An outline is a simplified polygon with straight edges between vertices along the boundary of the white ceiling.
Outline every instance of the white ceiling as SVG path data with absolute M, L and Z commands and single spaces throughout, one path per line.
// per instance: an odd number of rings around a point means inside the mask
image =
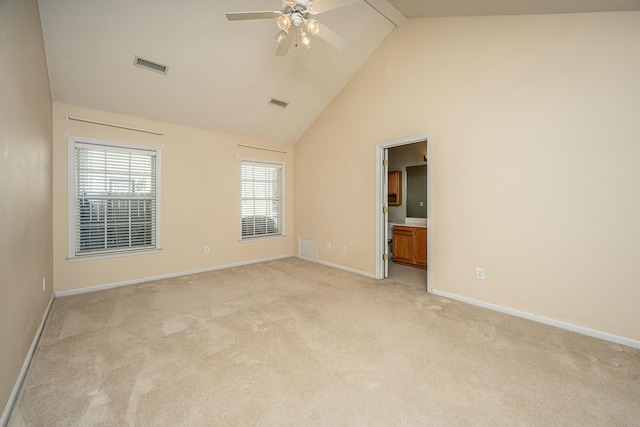
M 291 144 L 296 141 L 392 30 L 400 12 L 408 17 L 571 12 L 613 10 L 640 10 L 640 0 L 388 0 L 368 0 L 319 14 L 318 19 L 344 38 L 347 44 L 343 50 L 337 50 L 316 37 L 310 50 L 293 46 L 287 56 L 275 56 L 277 28 L 273 20 L 229 22 L 225 17 L 225 12 L 280 10 L 280 0 L 109 0 L 39 0 L 53 101 Z M 133 66 L 135 55 L 169 66 L 168 75 L 163 75 Z M 288 108 L 282 109 L 267 104 L 272 97 L 289 102 Z

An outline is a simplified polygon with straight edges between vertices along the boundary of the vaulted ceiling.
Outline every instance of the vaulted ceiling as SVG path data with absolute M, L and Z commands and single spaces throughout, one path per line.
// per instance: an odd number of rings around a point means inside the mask
M 311 50 L 293 45 L 286 56 L 275 56 L 277 27 L 273 19 L 228 22 L 225 12 L 280 10 L 280 0 L 110 0 L 39 0 L 51 88 L 54 101 L 163 121 L 292 144 L 299 138 L 392 30 L 407 18 L 443 16 L 584 12 L 623 10 L 640 10 L 640 0 L 389 0 L 366 0 L 328 11 L 317 16 L 318 21 L 335 31 L 346 41 L 346 46 L 339 51 L 320 38 L 313 38 Z M 137 56 L 169 67 L 166 75 L 133 66 Z M 272 97 L 290 103 L 286 109 L 268 104 Z

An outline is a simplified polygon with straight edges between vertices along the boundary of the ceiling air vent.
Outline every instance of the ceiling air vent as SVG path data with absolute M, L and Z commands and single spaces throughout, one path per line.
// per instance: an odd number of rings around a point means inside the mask
M 143 68 L 156 72 L 164 74 L 167 74 L 168 66 L 163 65 L 135 56 L 134 65 Z
M 269 100 L 269 104 L 282 108 L 286 108 L 288 105 L 288 103 L 274 98 L 271 98 L 270 102 Z

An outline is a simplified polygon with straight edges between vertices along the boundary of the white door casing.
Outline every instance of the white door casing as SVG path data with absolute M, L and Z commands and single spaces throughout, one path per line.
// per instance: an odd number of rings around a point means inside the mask
M 433 239 L 433 228 L 432 177 L 433 161 L 432 138 L 430 133 L 426 133 L 381 143 L 376 145 L 376 249 L 375 276 L 378 280 L 388 276 L 388 260 L 384 260 L 384 255 L 388 255 L 388 213 L 383 212 L 387 206 L 388 178 L 388 167 L 384 165 L 384 160 L 388 160 L 388 148 L 427 141 L 427 166 L 427 224 L 428 228 L 427 249 L 427 292 L 432 293 L 431 273 L 432 269 L 432 256 L 431 243 Z

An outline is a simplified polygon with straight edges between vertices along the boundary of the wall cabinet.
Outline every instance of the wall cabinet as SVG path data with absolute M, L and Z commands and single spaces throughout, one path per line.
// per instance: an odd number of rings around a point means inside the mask
M 422 227 L 400 226 L 393 226 L 393 261 L 400 264 L 404 264 L 423 268 L 427 268 L 427 228 Z
M 398 206 L 402 205 L 402 171 L 389 171 L 388 174 L 388 206 Z

